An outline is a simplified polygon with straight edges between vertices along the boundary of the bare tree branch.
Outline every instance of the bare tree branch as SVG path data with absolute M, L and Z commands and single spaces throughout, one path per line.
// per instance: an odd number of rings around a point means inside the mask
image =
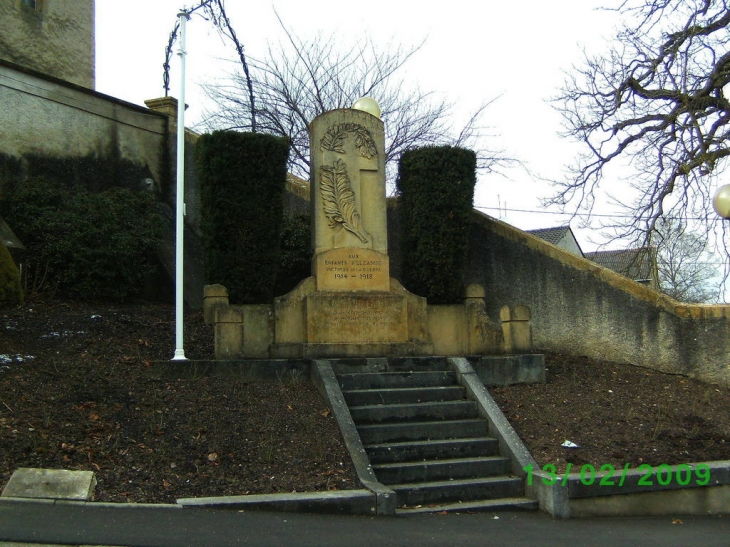
M 474 149 L 477 153 L 482 170 L 494 171 L 516 162 L 499 150 L 484 147 L 483 143 L 488 136 L 479 123 L 491 101 L 480 106 L 462 128 L 455 131 L 452 120 L 454 105 L 401 79 L 398 75 L 410 58 L 418 52 L 420 46 L 407 49 L 391 46 L 381 50 L 367 40 L 348 45 L 340 38 L 333 36 L 320 36 L 310 41 L 300 38 L 280 21 L 286 40 L 277 46 L 270 46 L 265 60 L 253 61 L 251 70 L 259 131 L 290 137 L 292 144 L 289 170 L 303 178 L 309 178 L 309 140 L 308 125 L 317 116 L 332 109 L 349 108 L 361 97 L 371 96 L 379 103 L 386 128 L 386 164 L 388 181 L 394 181 L 397 159 L 404 150 L 418 146 L 456 144 Z M 240 72 L 234 72 L 227 80 L 206 85 L 206 92 L 216 109 L 205 113 L 204 126 L 209 129 L 250 129 L 245 114 L 251 107 L 250 98 L 243 92 L 245 81 Z
M 616 236 L 640 245 L 646 244 L 657 231 L 660 221 L 669 217 L 681 219 L 703 218 L 705 236 L 714 230 L 714 220 L 708 212 L 714 180 L 725 168 L 730 151 L 730 105 L 723 88 L 730 83 L 730 10 L 725 0 L 625 0 L 618 8 L 630 23 L 619 31 L 611 48 L 604 55 L 585 58 L 581 67 L 574 68 L 555 101 L 556 108 L 562 113 L 567 136 L 583 144 L 586 150 L 570 167 L 569 178 L 557 184 L 555 195 L 548 202 L 590 211 L 605 188 L 605 170 L 617 162 L 631 163 L 634 201 L 624 204 L 630 213 L 627 220 L 613 223 Z

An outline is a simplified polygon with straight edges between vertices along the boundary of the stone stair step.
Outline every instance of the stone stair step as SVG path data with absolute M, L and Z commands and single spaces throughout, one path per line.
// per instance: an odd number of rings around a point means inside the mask
M 510 473 L 510 463 L 508 459 L 500 456 L 490 456 L 488 457 L 454 458 L 448 459 L 377 464 L 373 465 L 373 469 L 379 482 L 388 485 L 404 483 L 427 482 L 504 475 Z
M 539 509 L 538 502 L 529 498 L 519 497 L 505 498 L 482 500 L 476 500 L 465 502 L 458 502 L 446 504 L 431 504 L 425 505 L 407 506 L 396 508 L 396 515 L 403 515 L 423 513 L 464 512 L 515 511 L 534 511 Z
M 401 422 L 416 421 L 445 420 L 460 420 L 478 417 L 476 402 L 462 400 L 460 401 L 450 401 L 419 403 L 397 404 L 356 406 L 350 408 L 351 415 L 356 424 Z
M 455 386 L 440 386 L 405 388 L 365 389 L 342 391 L 349 406 L 357 406 L 381 404 L 390 404 L 437 401 L 460 400 L 465 400 L 465 391 L 463 387 L 454 385 Z
M 438 370 L 450 372 L 451 368 L 446 358 L 442 357 L 399 357 L 388 359 L 388 371 L 422 371 L 429 370 L 434 371 Z
M 330 363 L 333 369 L 336 374 L 365 372 L 374 373 L 383 373 L 399 371 L 447 371 L 452 370 L 444 357 L 404 357 L 402 358 L 361 358 L 331 359 Z
M 370 373 L 350 373 L 337 375 L 341 389 L 346 391 L 360 389 L 407 387 L 423 387 L 455 385 L 455 374 L 450 371 L 406 371 L 404 372 Z
M 408 506 L 423 505 L 462 501 L 463 502 L 484 499 L 494 499 L 516 497 L 521 497 L 525 494 L 523 481 L 516 477 L 498 476 L 500 477 L 487 477 L 472 479 L 463 479 L 440 481 L 407 483 L 390 485 L 391 489 L 395 491 L 397 496 L 397 506 Z
M 454 457 L 490 456 L 499 454 L 499 445 L 498 440 L 490 437 L 464 437 L 466 438 L 383 443 L 364 446 L 372 464 L 412 461 L 419 459 L 427 460 Z
M 368 445 L 388 442 L 411 441 L 442 439 L 451 439 L 465 437 L 482 437 L 487 436 L 488 428 L 486 421 L 479 419 L 467 419 L 465 420 L 451 420 L 401 423 L 369 424 L 357 426 L 363 444 Z

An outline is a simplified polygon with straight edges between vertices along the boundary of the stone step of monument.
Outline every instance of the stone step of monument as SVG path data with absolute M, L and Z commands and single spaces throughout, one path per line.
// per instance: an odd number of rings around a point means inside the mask
M 402 372 L 374 373 L 347 373 L 338 375 L 341 389 L 345 391 L 349 390 L 404 387 L 426 387 L 455 385 L 455 376 L 452 371 L 404 371 Z
M 445 458 L 483 456 L 494 456 L 499 454 L 499 444 L 497 439 L 489 437 L 463 437 L 465 438 L 383 443 L 364 446 L 372 464 L 403 462 L 415 461 L 419 459 L 426 460 Z
M 361 406 L 352 406 L 350 410 L 353 420 L 358 424 L 387 423 L 393 422 L 406 423 L 410 421 L 457 420 L 478 418 L 476 402 L 464 400 L 456 401 L 443 401 L 435 402 L 395 404 L 385 404 Z
M 493 511 L 535 511 L 539 508 L 538 501 L 523 497 L 516 497 L 512 498 L 505 498 L 469 501 L 465 502 L 458 501 L 453 503 L 439 504 L 430 503 L 425 505 L 405 506 L 396 508 L 396 515 L 404 515 L 424 513 L 443 513 L 445 512 L 452 513 L 466 512 L 471 513 Z
M 524 487 L 523 480 L 516 477 L 499 476 L 491 477 L 408 483 L 390 485 L 390 488 L 396 492 L 396 506 L 410 506 L 434 504 L 453 502 L 466 502 L 475 500 L 509 498 L 520 497 L 524 496 Z
M 486 421 L 481 419 L 467 419 L 465 420 L 449 420 L 397 423 L 372 424 L 356 425 L 363 444 L 368 445 L 390 442 L 417 441 L 440 439 L 452 439 L 464 437 L 483 437 L 487 436 L 488 429 Z
M 378 372 L 430 371 L 447 371 L 451 369 L 445 357 L 402 357 L 398 358 L 363 358 L 329 359 L 331 365 L 336 374 L 367 372 L 373 373 Z
M 444 401 L 465 400 L 465 391 L 463 387 L 454 385 L 455 386 L 440 386 L 409 388 L 390 388 L 374 390 L 373 389 L 351 390 L 342 392 L 349 406 L 357 406 L 381 404 L 397 404 Z
M 476 457 L 388 463 L 372 465 L 379 482 L 390 485 L 406 483 L 427 482 L 507 475 L 511 469 L 509 459 L 500 456 Z

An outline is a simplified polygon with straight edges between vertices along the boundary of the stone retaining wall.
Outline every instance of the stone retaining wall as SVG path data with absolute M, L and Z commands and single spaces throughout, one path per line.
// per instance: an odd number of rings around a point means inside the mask
M 644 366 L 675 374 L 681 374 L 709 382 L 730 386 L 730 306 L 685 305 L 588 260 L 573 255 L 536 237 L 475 211 L 467 282 L 485 286 L 487 314 L 495 318 L 503 305 L 525 305 L 531 309 L 534 346 L 538 349 Z

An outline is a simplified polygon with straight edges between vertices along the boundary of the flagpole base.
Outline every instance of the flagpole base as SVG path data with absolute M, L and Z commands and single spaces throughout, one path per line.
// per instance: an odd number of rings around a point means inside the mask
M 176 349 L 173 358 L 170 360 L 176 361 L 183 360 L 187 360 L 183 349 Z

